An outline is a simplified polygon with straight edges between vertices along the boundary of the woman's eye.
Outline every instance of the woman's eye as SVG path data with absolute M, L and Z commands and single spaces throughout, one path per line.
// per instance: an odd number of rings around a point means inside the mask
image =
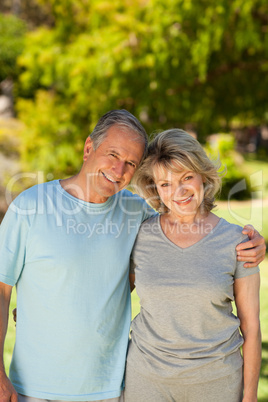
M 166 187 L 170 184 L 166 183 L 164 183 L 160 185 L 162 186 L 160 187 Z
M 185 180 L 189 180 L 193 178 L 194 177 L 190 175 L 190 176 L 185 177 Z

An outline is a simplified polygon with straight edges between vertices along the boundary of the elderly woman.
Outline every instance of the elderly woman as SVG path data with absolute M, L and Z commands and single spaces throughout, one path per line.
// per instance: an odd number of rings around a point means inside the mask
M 246 269 L 236 258 L 235 245 L 246 240 L 239 226 L 231 224 L 213 214 L 215 195 L 220 187 L 220 179 L 215 164 L 210 161 L 198 141 L 182 130 L 172 129 L 158 134 L 150 145 L 148 156 L 137 173 L 134 184 L 138 192 L 161 214 L 144 222 L 139 232 L 132 255 L 132 272 L 129 277 L 133 286 L 135 281 L 137 293 L 140 299 L 141 311 L 132 323 L 131 339 L 128 352 L 125 383 L 125 402 L 187 401 L 192 402 L 256 402 L 261 356 L 261 339 L 259 317 L 259 268 Z M 232 300 L 237 307 L 237 318 L 232 312 Z M 243 346 L 243 359 L 240 351 Z

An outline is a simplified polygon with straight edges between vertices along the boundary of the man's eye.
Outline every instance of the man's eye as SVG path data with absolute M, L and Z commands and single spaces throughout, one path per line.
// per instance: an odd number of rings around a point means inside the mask
M 136 168 L 136 165 L 134 163 L 130 162 L 127 163 L 131 166 L 131 167 Z

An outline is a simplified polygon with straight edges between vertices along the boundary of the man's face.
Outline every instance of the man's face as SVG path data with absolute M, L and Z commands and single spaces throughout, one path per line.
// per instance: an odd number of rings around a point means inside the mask
M 126 187 L 129 183 L 142 158 L 144 150 L 144 140 L 135 133 L 124 127 L 114 125 L 108 129 L 106 137 L 98 148 L 95 151 L 90 137 L 86 140 L 84 151 L 84 163 L 82 169 L 86 175 L 87 191 L 89 195 L 90 202 L 99 203 L 103 203 L 111 196 Z

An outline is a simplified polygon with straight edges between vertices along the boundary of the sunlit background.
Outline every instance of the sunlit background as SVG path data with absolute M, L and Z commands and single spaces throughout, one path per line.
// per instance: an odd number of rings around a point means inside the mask
M 70 176 L 78 171 L 82 163 L 82 151 L 85 140 L 101 115 L 112 109 L 127 109 L 141 120 L 149 135 L 160 130 L 173 127 L 183 128 L 196 137 L 213 158 L 219 158 L 227 169 L 216 213 L 242 226 L 246 223 L 252 223 L 268 241 L 268 5 L 267 0 L 105 0 L 1 0 L 0 7 L 0 221 L 13 197 L 25 188 L 40 182 Z M 261 290 L 263 345 L 263 360 L 258 401 L 268 401 L 268 258 L 261 264 L 262 286 Z M 8 368 L 15 335 L 15 325 L 10 321 L 5 358 Z M 138 312 L 138 299 L 133 295 L 133 314 Z

